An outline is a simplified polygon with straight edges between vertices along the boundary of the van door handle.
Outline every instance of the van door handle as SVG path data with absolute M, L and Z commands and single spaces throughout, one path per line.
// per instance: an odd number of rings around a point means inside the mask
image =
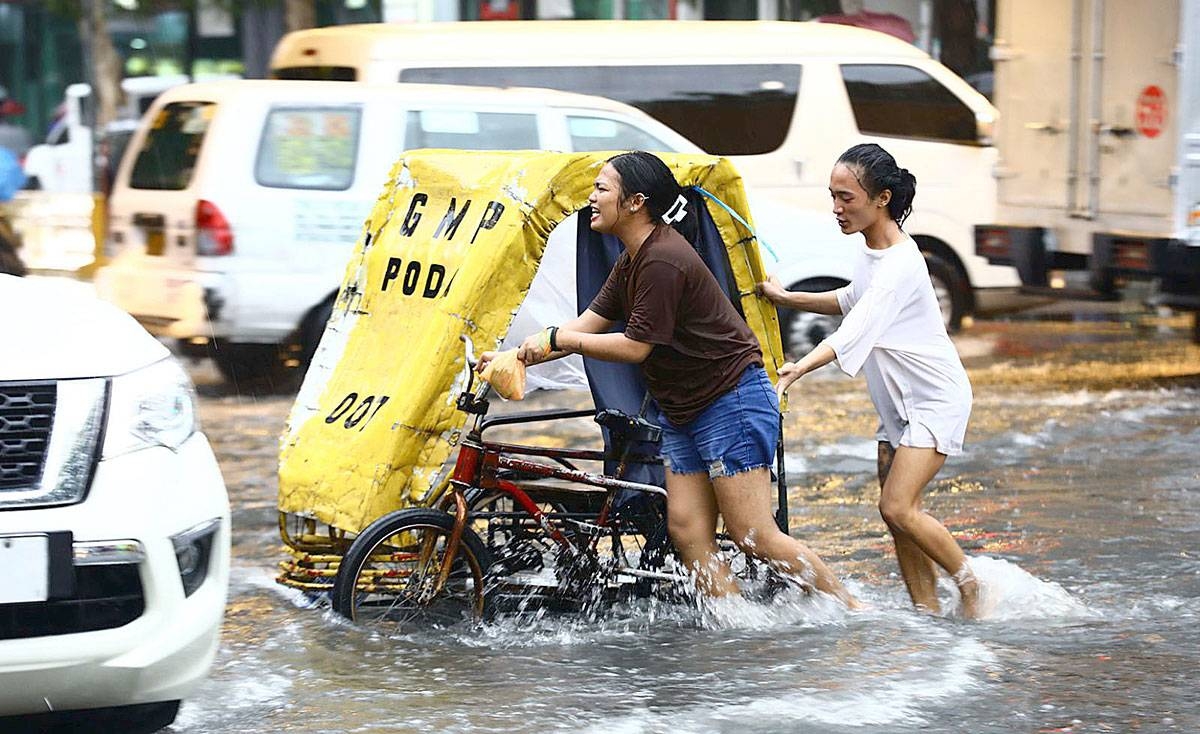
M 1023 126 L 1027 129 L 1052 135 L 1056 135 L 1064 131 L 1062 126 L 1049 122 L 1028 122 Z
M 132 217 L 132 222 L 135 226 L 147 228 L 155 228 L 162 229 L 165 225 L 165 217 L 160 214 L 134 213 Z
M 1133 128 L 1121 126 L 1099 123 L 1094 126 L 1095 134 L 1108 134 L 1119 139 L 1134 136 L 1136 131 Z
M 793 161 L 795 173 L 798 179 L 802 179 L 803 175 L 804 163 L 804 159 L 799 158 L 795 158 Z

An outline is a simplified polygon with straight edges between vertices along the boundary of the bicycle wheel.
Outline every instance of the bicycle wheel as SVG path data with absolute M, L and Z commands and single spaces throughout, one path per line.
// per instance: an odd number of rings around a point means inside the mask
M 441 511 L 425 509 L 404 509 L 386 515 L 371 523 L 354 541 L 340 563 L 333 590 L 333 607 L 336 612 L 360 625 L 384 632 L 393 633 L 420 626 L 447 625 L 484 618 L 488 610 L 486 582 L 491 561 L 491 555 L 471 528 L 464 528 L 457 552 L 444 585 L 439 583 L 448 543 L 454 528 L 454 517 Z

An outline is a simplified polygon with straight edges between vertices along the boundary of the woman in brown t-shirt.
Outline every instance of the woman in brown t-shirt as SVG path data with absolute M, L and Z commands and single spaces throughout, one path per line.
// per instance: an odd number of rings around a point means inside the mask
M 772 517 L 770 468 L 778 439 L 779 417 L 777 398 L 765 372 L 759 343 L 688 240 L 695 239 L 696 217 L 687 215 L 685 197 L 667 166 L 655 156 L 641 151 L 614 156 L 600 170 L 589 198 L 591 229 L 617 236 L 625 247 L 599 294 L 578 318 L 527 338 L 517 355 L 527 366 L 574 353 L 605 360 L 640 364 L 650 393 L 666 417 L 662 442 L 667 474 L 669 536 L 686 566 L 696 574 L 698 588 L 715 597 L 739 592 L 728 566 L 719 558 L 715 538 L 718 513 L 723 517 L 727 532 L 745 553 L 764 560 L 854 607 L 859 606 L 819 557 L 802 543 L 779 530 Z M 616 321 L 626 321 L 624 333 L 608 333 Z M 688 239 L 670 225 L 682 225 L 690 230 Z

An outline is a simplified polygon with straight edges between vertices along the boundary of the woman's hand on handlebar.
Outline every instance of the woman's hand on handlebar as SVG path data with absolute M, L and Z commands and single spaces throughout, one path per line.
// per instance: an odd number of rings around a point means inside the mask
M 550 340 L 550 330 L 547 328 L 528 336 L 522 343 L 518 350 L 517 358 L 527 366 L 534 365 L 546 360 L 551 355 Z
M 497 353 L 496 351 L 485 351 L 480 354 L 477 361 L 474 366 L 475 371 L 481 374 L 486 367 L 495 357 Z

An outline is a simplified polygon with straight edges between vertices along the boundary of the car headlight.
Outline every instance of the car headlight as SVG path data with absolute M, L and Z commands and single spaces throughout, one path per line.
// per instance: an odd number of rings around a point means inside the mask
M 103 454 L 107 458 L 154 446 L 163 446 L 175 452 L 196 430 L 196 421 L 191 380 L 173 358 L 167 358 L 142 369 L 113 378 Z

